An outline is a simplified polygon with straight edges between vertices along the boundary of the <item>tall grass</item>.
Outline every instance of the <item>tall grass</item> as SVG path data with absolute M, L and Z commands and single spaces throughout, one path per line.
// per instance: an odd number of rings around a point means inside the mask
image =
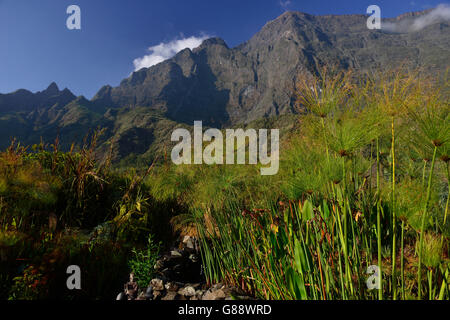
M 219 205 L 211 195 L 211 205 L 193 206 L 191 219 L 202 242 L 202 255 L 210 282 L 227 281 L 261 298 L 270 299 L 424 299 L 450 299 L 448 272 L 449 267 L 448 178 L 448 148 L 450 136 L 448 93 L 448 81 L 437 83 L 420 76 L 418 72 L 407 72 L 403 70 L 365 77 L 356 81 L 353 75 L 324 70 L 318 79 L 300 79 L 297 90 L 302 115 L 299 120 L 300 135 L 291 137 L 284 150 L 280 173 L 270 181 L 272 189 L 258 192 L 258 188 L 245 189 L 255 181 L 250 175 L 238 186 L 231 188 L 242 192 L 225 194 Z M 371 264 L 379 267 L 378 290 L 368 288 L 368 268 Z M 219 182 L 208 189 L 215 193 L 224 186 Z M 206 180 L 214 168 L 201 176 Z M 266 202 L 260 193 L 268 196 Z

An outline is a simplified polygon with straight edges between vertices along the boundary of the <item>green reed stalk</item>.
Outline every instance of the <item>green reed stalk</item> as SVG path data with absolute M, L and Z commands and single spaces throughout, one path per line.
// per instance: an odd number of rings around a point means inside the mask
M 324 140 L 326 149 L 327 161 L 329 165 L 329 149 L 327 139 L 325 125 L 324 118 L 325 117 L 321 116 L 321 123 L 323 132 Z
M 405 227 L 404 222 L 402 219 L 401 228 L 401 285 L 402 299 L 405 300 L 405 291 L 404 272 L 404 233 Z
M 424 210 L 422 215 L 421 224 L 420 236 L 419 243 L 419 251 L 418 272 L 417 276 L 418 280 L 418 298 L 421 299 L 422 290 L 421 285 L 421 266 L 422 262 L 423 244 L 423 239 L 425 231 L 425 223 L 428 207 L 428 203 L 430 198 L 431 192 L 431 188 L 434 168 L 437 150 L 437 146 L 435 146 L 434 149 L 432 161 L 430 171 L 428 182 L 426 198 L 424 206 Z
M 444 278 L 443 278 L 441 287 L 440 292 L 438 299 L 439 300 L 443 300 L 444 298 L 445 293 L 447 286 L 449 275 L 449 268 L 447 268 L 444 274 Z
M 423 160 L 424 162 L 422 173 L 422 188 L 424 187 L 425 181 L 426 168 L 427 162 L 426 160 Z
M 346 271 L 346 276 L 350 290 L 350 294 L 353 295 L 353 287 L 351 275 L 351 271 L 349 263 L 348 240 L 348 215 L 352 216 L 351 215 L 351 211 L 348 207 L 349 198 L 347 197 L 346 176 L 347 178 L 346 161 L 346 157 L 344 156 L 342 157 L 343 163 L 343 183 L 344 181 L 343 188 L 343 216 L 344 242 L 345 267 Z
M 382 273 L 382 269 L 381 234 L 381 220 L 380 197 L 379 195 L 380 191 L 380 159 L 379 140 L 378 136 L 376 140 L 377 158 L 377 173 L 376 177 L 377 189 L 377 246 L 378 256 L 379 278 L 379 282 L 380 286 L 378 292 L 379 300 L 383 300 L 383 294 Z
M 449 164 L 447 161 L 446 163 L 447 182 L 447 186 L 448 190 L 446 204 L 445 208 L 443 224 L 443 228 L 445 228 L 446 223 L 447 219 L 448 209 L 450 197 L 450 179 Z M 441 244 L 443 248 L 444 238 L 444 234 L 442 231 L 441 238 Z
M 370 158 L 369 166 L 370 170 L 369 175 L 369 193 L 371 196 L 372 192 L 372 183 L 373 179 L 372 172 L 373 171 L 372 168 L 373 162 L 372 164 L 373 158 L 373 141 L 371 142 L 370 151 L 370 155 L 369 160 Z
M 391 123 L 391 127 L 392 143 L 391 147 L 392 159 L 392 224 L 393 222 L 392 228 L 393 232 L 392 237 L 392 280 L 393 300 L 396 300 L 397 296 L 396 287 L 397 287 L 396 274 L 396 221 L 395 198 L 395 133 L 394 118 L 392 115 Z
M 430 268 L 428 271 L 428 278 L 429 290 L 428 288 L 429 292 L 429 300 L 432 300 L 433 294 L 433 290 L 432 277 L 433 277 L 432 273 L 432 269 Z
M 444 226 L 445 226 L 447 218 L 448 210 L 450 195 L 450 175 L 449 166 L 449 162 L 446 163 L 447 181 L 447 185 L 448 191 L 446 204 L 444 218 Z

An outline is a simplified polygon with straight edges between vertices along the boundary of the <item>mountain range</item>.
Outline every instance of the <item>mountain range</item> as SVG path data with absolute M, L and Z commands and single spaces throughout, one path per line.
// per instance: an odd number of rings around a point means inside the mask
M 172 58 L 151 67 L 134 72 L 116 87 L 103 86 L 91 100 L 73 95 L 68 89 L 60 90 L 54 82 L 44 91 L 33 93 L 23 89 L 7 94 L 0 94 L 0 147 L 4 148 L 9 145 L 11 137 L 15 137 L 24 144 L 38 143 L 42 139 L 48 142 L 59 136 L 63 147 L 67 148 L 71 142 L 80 142 L 90 129 L 105 128 L 105 132 L 100 141 L 100 149 L 105 150 L 112 142 L 115 160 L 150 156 L 170 142 L 170 134 L 175 127 L 192 125 L 194 120 L 202 120 L 206 126 L 222 128 L 248 124 L 261 119 L 274 119 L 295 113 L 292 87 L 299 74 L 310 76 L 317 74 L 317 65 L 332 65 L 344 70 L 351 69 L 362 72 L 393 67 L 406 63 L 414 67 L 421 67 L 431 73 L 447 69 L 450 65 L 450 29 L 448 20 L 435 21 L 419 30 L 409 31 L 404 28 L 399 32 L 388 30 L 369 30 L 366 23 L 367 15 L 338 15 L 316 16 L 299 12 L 288 12 L 269 22 L 248 41 L 234 48 L 229 48 L 223 39 L 217 38 L 206 39 L 198 48 L 182 50 Z M 396 18 L 382 20 L 391 25 L 409 25 L 415 18 L 427 15 L 430 11 L 421 11 L 402 15 Z

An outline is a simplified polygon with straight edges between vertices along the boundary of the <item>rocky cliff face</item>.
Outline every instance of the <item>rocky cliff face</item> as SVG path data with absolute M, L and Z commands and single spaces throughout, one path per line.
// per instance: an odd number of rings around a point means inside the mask
M 292 88 L 298 75 L 312 75 L 316 73 L 317 65 L 330 64 L 345 70 L 351 68 L 361 72 L 397 66 L 403 63 L 422 67 L 430 72 L 441 71 L 450 67 L 450 34 L 449 21 L 437 21 L 418 31 L 401 33 L 402 27 L 395 32 L 383 30 L 369 30 L 366 26 L 367 15 L 315 16 L 298 12 L 288 12 L 269 22 L 248 41 L 234 48 L 229 48 L 223 40 L 218 38 L 207 39 L 200 47 L 193 50 L 185 49 L 172 58 L 149 68 L 144 68 L 134 73 L 117 87 L 103 86 L 91 101 L 75 96 L 67 89 L 60 91 L 54 83 L 45 90 L 34 94 L 25 90 L 19 90 L 11 94 L 0 95 L 0 147 L 6 147 L 10 136 L 15 136 L 25 143 L 38 143 L 41 136 L 48 141 L 54 139 L 57 134 L 68 143 L 81 140 L 90 128 L 103 127 L 107 129 L 104 139 L 118 145 L 116 157 L 123 158 L 130 154 L 141 155 L 149 152 L 155 144 L 164 144 L 172 128 L 181 123 L 192 125 L 194 120 L 203 120 L 205 125 L 223 127 L 248 123 L 255 120 L 294 112 Z M 396 19 L 386 19 L 385 23 L 403 23 L 408 26 L 411 19 L 428 12 L 404 14 Z
M 366 71 L 409 63 L 413 66 L 424 66 L 430 70 L 443 69 L 449 66 L 450 56 L 450 31 L 448 22 L 437 23 L 414 33 L 395 34 L 380 30 L 369 30 L 366 26 L 367 17 L 363 15 L 315 16 L 298 12 L 288 12 L 268 23 L 251 39 L 238 47 L 230 49 L 223 40 L 217 38 L 206 40 L 199 48 L 192 50 L 187 49 L 179 53 L 175 57 L 150 68 L 137 71 L 115 88 L 107 87 L 102 88 L 93 100 L 106 102 L 115 107 L 125 106 L 143 106 L 159 110 L 172 120 L 190 123 L 194 120 L 202 120 L 211 125 L 226 125 L 247 122 L 264 117 L 293 112 L 293 102 L 291 88 L 298 74 L 312 74 L 316 72 L 316 65 L 331 64 L 344 69 L 351 68 L 360 71 Z M 412 15 L 405 15 L 405 18 L 391 20 L 409 19 Z

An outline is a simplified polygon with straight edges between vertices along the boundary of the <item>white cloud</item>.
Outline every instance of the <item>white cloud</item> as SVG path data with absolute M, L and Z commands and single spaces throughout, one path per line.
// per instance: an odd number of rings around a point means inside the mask
M 441 21 L 450 21 L 450 6 L 443 4 L 439 4 L 436 8 L 432 10 L 428 13 L 417 17 L 412 19 L 406 19 L 396 23 L 386 22 L 382 22 L 382 29 L 386 31 L 393 32 L 401 33 L 412 32 L 418 31 L 428 26 Z
M 134 60 L 133 63 L 136 71 L 143 68 L 147 68 L 166 60 L 176 55 L 177 53 L 186 48 L 193 49 L 201 45 L 201 43 L 209 37 L 208 35 L 202 35 L 198 37 L 192 36 L 187 38 L 177 39 L 165 43 L 161 43 L 155 46 L 149 47 L 148 50 L 149 54 Z
M 292 1 L 290 0 L 280 0 L 279 3 L 279 4 L 286 12 L 289 8 L 289 7 L 292 3 Z

